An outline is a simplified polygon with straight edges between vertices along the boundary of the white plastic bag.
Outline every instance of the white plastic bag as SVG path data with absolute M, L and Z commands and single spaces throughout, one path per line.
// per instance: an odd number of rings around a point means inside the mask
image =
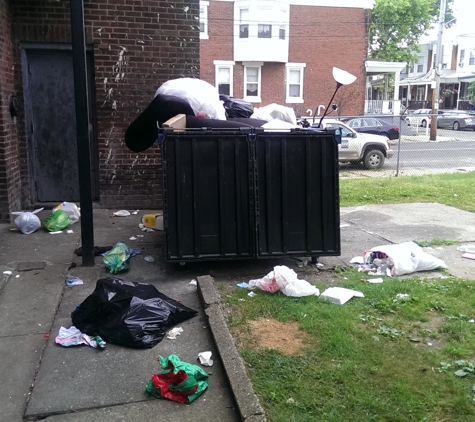
M 287 107 L 273 103 L 262 107 L 254 109 L 254 113 L 250 117 L 269 121 L 276 119 L 296 125 L 297 123 L 296 116 L 293 108 Z
M 226 120 L 225 110 L 222 102 L 219 98 L 219 93 L 216 87 L 203 80 L 195 78 L 180 78 L 167 81 L 160 86 L 156 92 L 155 97 L 159 94 L 171 95 L 179 97 L 188 101 L 196 116 L 199 112 L 204 113 L 210 118 L 215 119 Z
M 300 297 L 320 294 L 319 289 L 311 284 L 304 280 L 299 280 L 297 274 L 291 269 L 285 266 L 275 266 L 273 271 L 267 274 L 264 278 L 255 280 L 249 280 L 249 287 L 251 288 L 256 287 L 274 293 L 279 290 L 287 296 Z
M 254 279 L 249 281 L 249 288 L 253 289 L 254 288 L 259 288 L 259 289 L 267 291 L 271 293 L 275 293 L 276 291 L 280 290 L 280 286 L 278 285 L 274 276 L 274 271 L 270 271 L 267 275 L 260 279 Z
M 80 210 L 76 205 L 76 204 L 68 202 L 64 202 L 53 208 L 53 212 L 59 209 L 65 211 L 68 215 L 71 222 L 71 224 L 73 224 L 79 221 L 80 217 Z
M 32 212 L 25 212 L 21 211 L 17 212 L 12 212 L 13 215 L 18 215 L 14 222 L 15 226 L 24 234 L 30 234 L 38 230 L 41 226 L 41 222 L 36 214 L 44 209 L 43 207 Z
M 379 246 L 373 248 L 369 251 L 365 251 L 363 258 L 366 262 L 366 257 L 372 252 L 381 252 L 386 254 L 392 260 L 394 264 L 391 269 L 391 276 L 393 277 L 420 271 L 424 271 L 433 270 L 439 268 L 448 268 L 444 261 L 424 251 L 420 246 L 413 242 L 399 243 L 401 244 Z

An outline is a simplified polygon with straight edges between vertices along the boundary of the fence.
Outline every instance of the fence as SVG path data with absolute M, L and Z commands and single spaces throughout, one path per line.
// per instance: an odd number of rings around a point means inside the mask
M 342 162 L 340 168 L 340 178 L 417 176 L 427 174 L 462 172 L 475 171 L 475 116 L 464 115 L 447 112 L 439 115 L 413 114 L 399 116 L 383 115 L 347 116 L 338 118 L 358 132 L 374 133 L 381 132 L 386 136 L 391 128 L 398 128 L 398 134 L 390 142 L 390 147 L 393 152 L 393 156 L 385 160 L 382 168 L 374 170 L 367 170 L 360 164 L 346 164 Z M 431 126 L 437 119 L 437 127 L 435 131 L 431 132 Z

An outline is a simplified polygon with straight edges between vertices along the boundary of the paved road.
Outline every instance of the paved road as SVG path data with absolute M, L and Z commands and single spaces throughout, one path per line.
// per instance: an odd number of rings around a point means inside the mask
M 394 140 L 392 144 L 392 148 L 395 154 L 392 158 L 387 160 L 381 170 L 366 170 L 362 166 L 350 165 L 341 165 L 340 170 L 341 177 L 358 174 L 365 177 L 381 176 L 385 174 L 389 176 L 399 172 L 406 175 L 417 175 L 421 174 L 460 171 L 475 171 L 475 131 L 462 131 L 444 130 L 438 129 L 436 142 L 429 141 L 428 135 L 408 136 L 403 136 L 400 144 Z
M 408 170 L 413 169 L 442 168 L 449 169 L 453 169 L 469 167 L 475 167 L 475 138 L 474 140 L 441 142 L 421 142 L 419 141 L 407 143 L 402 142 L 401 145 L 399 159 L 400 166 Z M 396 169 L 397 163 L 397 156 L 395 155 L 392 159 L 387 160 L 384 169 Z M 392 147 L 397 155 L 398 150 L 398 145 Z

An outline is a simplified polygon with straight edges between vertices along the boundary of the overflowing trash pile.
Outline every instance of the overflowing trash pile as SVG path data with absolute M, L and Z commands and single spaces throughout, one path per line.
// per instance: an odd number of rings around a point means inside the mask
M 268 130 L 298 127 L 295 113 L 293 108 L 273 103 L 257 108 L 251 103 L 244 100 L 225 95 L 220 95 L 217 88 L 206 81 L 195 78 L 179 78 L 166 81 L 157 89 L 154 98 L 144 111 L 131 122 L 126 131 L 124 139 L 127 147 L 135 152 L 142 152 L 154 145 L 158 139 L 157 125 L 160 129 L 167 121 L 179 115 L 185 115 L 186 129 L 195 128 L 209 128 L 213 129 L 234 128 L 252 128 L 261 127 Z

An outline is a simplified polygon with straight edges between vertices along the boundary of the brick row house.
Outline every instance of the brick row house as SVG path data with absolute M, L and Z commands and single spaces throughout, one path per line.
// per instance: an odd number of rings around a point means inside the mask
M 84 0 L 84 20 L 87 55 L 92 183 L 93 199 L 97 207 L 119 209 L 159 209 L 162 205 L 160 150 L 156 145 L 142 153 L 132 153 L 124 144 L 124 133 L 129 124 L 147 107 L 159 86 L 167 80 L 184 77 L 199 77 L 199 1 L 111 0 Z M 12 211 L 28 210 L 40 205 L 57 204 L 63 201 L 79 201 L 78 170 L 71 36 L 69 0 L 0 0 L 0 221 L 10 221 Z
M 247 100 L 257 107 L 274 103 L 293 108 L 297 116 L 307 116 L 313 113 L 322 114 L 334 91 L 335 85 L 332 75 L 332 67 L 338 67 L 358 77 L 355 83 L 339 91 L 334 102 L 340 105 L 339 112 L 348 115 L 362 114 L 364 107 L 365 81 L 365 61 L 368 49 L 368 32 L 373 2 L 364 0 L 348 0 L 332 1 L 328 0 L 300 1 L 236 0 L 232 1 L 214 0 L 200 2 L 200 58 L 201 78 L 218 87 L 220 93 Z

